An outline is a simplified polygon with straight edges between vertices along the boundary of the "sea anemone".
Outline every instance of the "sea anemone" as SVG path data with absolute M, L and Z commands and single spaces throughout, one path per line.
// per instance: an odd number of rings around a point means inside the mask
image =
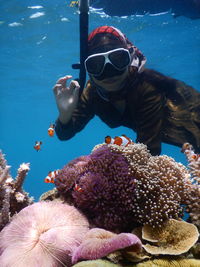
M 13 267 L 23 267 L 30 266 L 28 267 L 43 266 L 53 267 L 64 266 L 71 266 L 71 255 L 73 250 L 80 244 L 88 230 L 88 221 L 75 207 L 59 202 L 54 201 L 50 202 L 39 202 L 26 207 L 13 217 L 12 221 L 0 232 L 0 266 Z
M 142 250 L 142 244 L 140 240 L 136 235 L 129 233 L 124 233 L 116 234 L 106 230 L 98 228 L 94 228 L 87 232 L 87 233 L 81 245 L 74 250 L 72 258 L 72 262 L 75 263 L 78 261 L 83 260 L 91 260 L 98 259 L 104 257 L 113 252 L 117 250 L 123 249 L 131 246 L 134 251 L 138 252 Z
M 171 218 L 177 219 L 183 216 L 184 212 L 184 208 L 192 197 L 191 193 L 192 183 L 190 179 L 190 174 L 187 168 L 182 164 L 177 162 L 172 158 L 166 155 L 156 156 L 152 156 L 149 154 L 146 146 L 142 144 L 132 144 L 126 147 L 112 145 L 111 148 L 113 152 L 118 152 L 122 153 L 129 163 L 129 171 L 135 178 L 135 190 L 134 194 L 135 196 L 133 204 L 132 202 L 134 220 L 142 225 L 150 225 L 154 227 L 161 226 L 163 223 Z
M 59 192 L 60 193 L 66 197 L 66 195 L 70 195 L 70 193 L 76 181 L 77 177 L 83 175 L 86 170 L 87 164 L 88 166 L 89 157 L 85 156 L 81 156 L 71 161 L 66 165 L 65 165 L 63 169 L 59 170 L 58 174 L 55 177 L 55 184 Z
M 82 189 L 79 191 L 74 189 L 72 192 L 73 201 L 74 205 L 86 214 L 92 224 L 110 230 L 122 230 L 128 227 L 133 228 L 133 223 L 131 220 L 132 217 L 131 212 L 134 199 L 134 191 L 135 187 L 134 180 L 134 176 L 129 174 L 129 166 L 127 160 L 122 154 L 113 152 L 111 150 L 108 146 L 102 146 L 84 159 L 84 156 L 66 165 L 56 178 L 56 182 L 55 183 L 59 192 L 65 196 L 67 196 L 67 189 L 63 189 L 65 184 L 70 188 L 73 179 L 74 184 L 77 184 Z
M 56 180 L 56 185 L 59 192 L 67 199 L 69 193 L 72 198 L 72 203 L 78 208 L 87 216 L 91 223 L 98 227 L 117 232 L 132 230 L 136 225 L 150 225 L 154 227 L 160 226 L 166 221 L 172 218 L 177 219 L 182 217 L 186 208 L 190 207 L 190 203 L 199 203 L 199 185 L 193 184 L 191 180 L 191 176 L 188 169 L 182 164 L 177 162 L 172 158 L 165 155 L 157 156 L 152 156 L 149 152 L 144 144 L 134 144 L 126 146 L 120 146 L 113 144 L 101 144 L 96 146 L 90 155 L 81 157 L 71 162 L 62 169 Z

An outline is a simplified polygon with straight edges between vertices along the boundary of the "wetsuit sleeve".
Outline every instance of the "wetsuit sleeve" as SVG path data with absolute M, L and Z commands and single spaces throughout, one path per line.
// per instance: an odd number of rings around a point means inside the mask
M 161 152 L 161 144 L 162 124 L 164 111 L 164 107 L 165 99 L 163 92 L 148 82 L 144 82 L 141 86 L 140 91 L 140 95 L 138 104 L 137 119 L 137 142 L 140 142 L 146 144 L 148 148 L 153 155 L 159 155 Z
M 73 112 L 71 120 L 66 124 L 61 123 L 59 119 L 58 118 L 55 124 L 55 129 L 57 136 L 60 140 L 67 140 L 73 137 L 76 133 L 81 131 L 86 125 L 94 116 L 94 113 L 92 108 L 91 101 L 90 96 L 89 98 L 88 88 L 85 88 L 79 100 L 77 107 Z

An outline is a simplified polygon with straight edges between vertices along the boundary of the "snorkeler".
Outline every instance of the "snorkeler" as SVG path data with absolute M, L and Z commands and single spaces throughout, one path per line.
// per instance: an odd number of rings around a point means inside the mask
M 81 95 L 79 93 L 79 82 L 73 81 L 67 86 L 67 81 L 73 77 L 69 75 L 59 79 L 53 89 L 59 113 L 55 126 L 55 130 L 57 135 L 60 140 L 67 140 L 73 137 L 77 132 L 81 131 L 92 118 L 96 115 L 105 123 L 112 128 L 123 126 L 130 128 L 137 133 L 137 142 L 146 144 L 148 148 L 153 155 L 159 155 L 161 152 L 161 146 L 162 142 L 182 147 L 185 142 L 191 143 L 197 152 L 200 152 L 200 93 L 191 87 L 180 81 L 166 76 L 154 70 L 148 69 L 144 67 L 146 59 L 139 49 L 133 45 L 121 31 L 111 26 L 103 26 L 97 28 L 91 32 L 88 38 L 88 56 L 85 62 L 85 67 L 89 75 L 89 80 Z

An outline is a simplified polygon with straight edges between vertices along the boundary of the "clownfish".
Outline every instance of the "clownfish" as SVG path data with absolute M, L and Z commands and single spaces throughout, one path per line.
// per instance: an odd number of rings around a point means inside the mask
M 55 132 L 54 128 L 55 130 L 55 124 L 50 124 L 50 127 L 48 129 L 48 135 L 51 137 L 53 137 Z
M 74 189 L 74 191 L 79 192 L 83 192 L 83 189 L 77 184 L 75 184 Z
M 60 170 L 56 170 L 54 171 L 50 171 L 44 180 L 45 183 L 54 183 L 56 175 L 58 175 L 59 171 Z
M 190 157 L 194 160 L 199 160 L 200 156 L 199 154 L 195 154 L 195 153 Z
M 41 150 L 42 141 L 36 141 L 35 144 L 34 149 L 38 152 L 40 150 Z
M 122 136 L 116 136 L 115 138 L 109 137 L 111 136 L 106 136 L 105 139 L 105 143 L 108 144 L 115 144 L 121 146 L 126 146 L 124 147 L 128 146 L 128 145 L 133 143 L 133 141 L 125 135 L 120 135 Z

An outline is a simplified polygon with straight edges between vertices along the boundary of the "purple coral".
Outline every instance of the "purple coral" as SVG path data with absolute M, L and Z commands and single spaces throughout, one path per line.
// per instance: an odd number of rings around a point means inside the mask
M 131 246 L 133 251 L 137 252 L 141 251 L 142 247 L 142 244 L 140 240 L 136 235 L 129 233 L 123 233 L 117 234 L 107 231 L 103 229 L 95 228 L 94 228 L 87 232 L 85 236 L 84 240 L 79 247 L 76 248 L 73 253 L 72 258 L 72 262 L 75 263 L 81 260 L 92 260 L 102 258 L 115 251 L 121 249 Z
M 89 156 L 81 158 L 80 167 L 78 166 L 79 159 L 69 167 L 73 170 L 73 176 L 67 174 L 68 170 L 66 165 L 63 170 L 65 173 L 65 182 L 63 179 L 63 184 L 68 184 L 68 178 L 73 177 L 73 184 L 70 192 L 73 204 L 85 213 L 91 222 L 98 227 L 114 231 L 128 231 L 137 224 L 142 225 L 148 224 L 154 226 L 161 226 L 165 220 L 172 218 L 177 219 L 183 216 L 184 208 L 188 208 L 192 216 L 191 208 L 195 209 L 193 220 L 198 221 L 197 212 L 199 209 L 199 185 L 192 183 L 191 176 L 187 168 L 173 159 L 165 155 L 159 156 L 153 156 L 148 152 L 147 147 L 143 144 L 131 144 L 126 147 L 122 146 L 102 144 L 104 145 L 97 145 Z M 64 193 L 60 190 L 58 182 L 57 187 L 60 192 Z
M 71 266 L 71 252 L 80 244 L 88 230 L 88 221 L 75 207 L 59 202 L 53 201 L 51 202 L 39 202 L 31 205 L 25 208 L 15 215 L 12 220 L 0 233 L 0 266 L 5 266 L 9 267 L 18 266 L 22 267 L 49 266 L 53 267 L 56 266 Z
M 65 166 L 56 180 L 56 185 L 58 190 L 65 195 L 66 190 L 63 185 L 67 185 L 71 186 L 72 181 L 82 189 L 81 192 L 74 190 L 72 192 L 73 201 L 74 205 L 84 212 L 92 223 L 99 227 L 100 227 L 110 230 L 122 230 L 133 227 L 132 214 L 132 204 L 134 200 L 134 188 L 135 190 L 134 176 L 129 173 L 129 165 L 125 157 L 121 154 L 116 152 L 112 152 L 110 148 L 106 145 L 97 149 L 90 155 L 86 157 L 82 157 Z

